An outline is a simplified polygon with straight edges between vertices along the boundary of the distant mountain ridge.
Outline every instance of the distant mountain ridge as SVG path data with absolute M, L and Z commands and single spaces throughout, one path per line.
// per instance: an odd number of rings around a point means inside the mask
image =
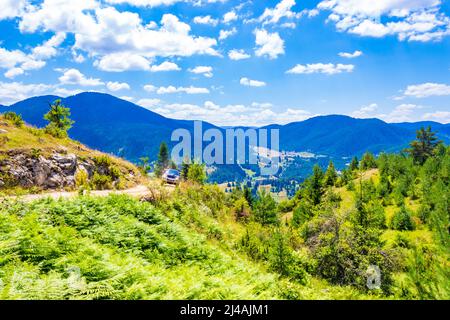
M 131 161 L 137 161 L 140 157 L 149 156 L 154 159 L 161 141 L 170 142 L 171 134 L 173 130 L 180 128 L 186 129 L 193 133 L 193 121 L 171 119 L 127 101 L 104 93 L 86 92 L 65 98 L 54 96 L 42 96 L 30 98 L 16 103 L 8 107 L 0 106 L 0 113 L 10 110 L 22 115 L 26 122 L 39 127 L 47 125 L 42 116 L 48 111 L 50 103 L 57 99 L 61 99 L 63 104 L 71 108 L 71 118 L 75 121 L 75 125 L 69 132 L 71 138 L 78 140 L 92 148 L 115 154 L 119 153 Z M 378 119 L 357 119 L 341 115 L 330 115 L 311 118 L 304 121 L 291 123 L 284 125 L 270 125 L 262 128 L 280 130 L 280 146 L 282 150 L 297 151 L 309 151 L 316 154 L 323 154 L 339 157 L 359 155 L 368 150 L 377 153 L 384 151 L 399 151 L 415 138 L 415 131 L 421 127 L 431 125 L 432 129 L 438 132 L 438 137 L 448 143 L 450 139 L 450 124 L 442 124 L 435 122 L 401 123 L 387 123 Z M 204 122 L 203 129 L 212 128 L 225 129 Z

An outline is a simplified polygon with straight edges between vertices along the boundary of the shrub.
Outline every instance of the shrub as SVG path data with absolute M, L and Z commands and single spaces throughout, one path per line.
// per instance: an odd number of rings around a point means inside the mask
M 3 115 L 5 119 L 10 121 L 17 127 L 22 127 L 24 123 L 23 119 L 22 119 L 21 115 L 14 113 L 16 112 L 9 111 L 7 113 L 6 111 Z
M 405 206 L 402 206 L 400 210 L 396 212 L 392 218 L 391 225 L 393 229 L 402 231 L 403 230 L 414 230 L 415 228 L 415 224 L 412 218 L 411 213 L 407 210 Z
M 244 197 L 242 197 L 235 201 L 233 208 L 236 219 L 245 219 L 249 217 L 251 212 L 250 207 L 250 206 L 247 201 Z
M 204 184 L 207 178 L 204 164 L 194 163 L 192 163 L 189 167 L 187 176 L 189 181 L 201 184 Z
M 82 168 L 82 169 L 77 170 L 74 177 L 76 187 L 83 187 L 88 185 L 88 181 L 89 179 L 88 174 L 86 170 Z
M 92 177 L 91 179 L 91 183 L 94 189 L 101 189 L 99 190 L 111 189 L 112 187 L 112 182 L 111 177 L 106 175 L 100 174 L 97 172 L 95 172 Z
M 97 166 L 107 168 L 112 164 L 111 158 L 109 156 L 105 155 L 101 155 L 99 156 L 95 156 L 93 159 L 94 162 Z

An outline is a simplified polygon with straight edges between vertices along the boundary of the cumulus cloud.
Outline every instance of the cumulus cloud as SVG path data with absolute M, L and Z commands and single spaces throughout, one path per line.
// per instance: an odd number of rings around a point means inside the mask
M 24 11 L 25 8 L 27 4 L 27 0 L 2 0 L 0 3 L 0 20 L 14 18 L 21 15 Z
M 178 119 L 201 120 L 224 126 L 235 126 L 236 124 L 248 126 L 261 126 L 276 123 L 283 124 L 291 122 L 304 120 L 312 116 L 311 113 L 305 110 L 289 108 L 278 111 L 271 110 L 274 106 L 269 103 L 258 103 L 254 102 L 249 105 L 237 104 L 220 105 L 210 101 L 206 101 L 202 104 L 174 103 L 165 103 L 157 99 L 156 100 L 150 99 L 148 106 L 149 109 L 162 115 L 168 117 Z M 216 117 L 218 112 L 220 112 L 220 118 Z
M 29 70 L 35 70 L 40 69 L 46 65 L 46 60 L 47 60 L 57 55 L 57 48 L 64 40 L 66 36 L 65 33 L 58 33 L 42 44 L 32 48 L 30 53 L 27 54 L 20 50 L 14 50 L 10 51 L 0 47 L 0 68 L 7 69 L 7 71 L 3 75 L 8 78 L 13 78 L 24 73 Z
M 231 36 L 235 35 L 237 32 L 237 30 L 234 26 L 232 29 L 228 30 L 220 30 L 219 35 L 219 40 L 224 40 Z
M 218 19 L 215 19 L 213 18 L 209 15 L 205 16 L 198 16 L 194 17 L 193 22 L 196 24 L 201 24 L 215 26 L 219 23 Z
M 229 23 L 238 19 L 238 17 L 235 11 L 229 11 L 223 15 L 223 22 L 225 23 Z
M 64 0 L 64 5 L 60 5 L 62 0 L 45 0 L 40 4 L 34 6 L 22 16 L 19 25 L 22 32 L 50 31 L 72 33 L 76 39 L 72 49 L 81 52 L 85 52 L 90 56 L 96 57 L 97 66 L 103 70 L 123 71 L 127 65 L 140 70 L 149 68 L 148 64 L 154 57 L 169 57 L 180 56 L 185 57 L 195 55 L 219 55 L 215 48 L 217 40 L 207 37 L 198 37 L 190 34 L 191 27 L 173 14 L 163 14 L 159 25 L 154 22 L 144 24 L 139 15 L 135 13 L 126 11 L 120 12 L 114 7 L 104 7 L 94 0 Z M 126 57 L 134 59 L 132 62 L 124 61 Z
M 117 82 L 107 82 L 106 87 L 107 85 L 108 90 L 115 92 L 116 91 L 125 90 L 129 90 L 130 88 L 129 84 L 124 82 L 123 83 Z
M 298 64 L 294 67 L 285 73 L 292 74 L 306 74 L 321 73 L 331 75 L 337 74 L 345 72 L 352 72 L 354 69 L 354 65 L 337 64 L 327 63 L 328 64 L 321 63 L 311 64 L 304 65 Z
M 255 80 L 249 79 L 245 77 L 244 77 L 240 79 L 240 84 L 244 86 L 259 87 L 267 86 L 266 85 L 266 83 L 262 81 Z
M 189 69 L 189 72 L 196 74 L 201 74 L 206 77 L 209 78 L 213 77 L 213 68 L 210 66 L 198 66 L 192 69 Z
M 393 35 L 397 36 L 399 40 L 418 41 L 427 42 L 425 41 L 439 40 L 446 36 L 450 35 L 450 18 L 440 11 L 440 6 L 442 2 L 439 0 L 385 0 L 381 1 L 363 0 L 324 0 L 318 4 L 318 9 L 332 12 L 329 16 L 328 21 L 334 22 L 338 31 L 353 33 L 361 36 L 376 37 L 380 38 L 389 35 Z
M 409 85 L 404 91 L 404 96 L 411 97 L 420 98 L 424 98 L 434 96 L 446 96 L 450 95 L 450 85 L 435 83 L 423 83 L 425 84 Z
M 450 123 L 450 112 L 448 111 L 436 111 L 436 112 L 424 114 L 422 118 L 425 120 L 431 120 L 436 121 L 442 123 Z
M 256 29 L 255 34 L 256 40 L 255 40 L 257 48 L 256 47 L 255 53 L 258 57 L 262 56 L 266 56 L 272 59 L 276 59 L 280 55 L 284 54 L 284 42 L 281 38 L 277 32 L 273 33 L 269 33 L 264 29 Z
M 66 85 L 92 86 L 99 86 L 104 85 L 104 81 L 103 83 L 100 79 L 92 78 L 88 78 L 78 70 L 73 68 L 71 69 L 65 70 L 64 69 L 63 74 L 59 79 L 60 83 Z
M 401 122 L 408 122 L 413 121 L 415 117 L 413 118 L 415 111 L 423 108 L 422 106 L 413 104 L 403 104 L 396 106 L 390 113 L 386 114 L 382 114 L 378 115 L 378 117 L 388 122 L 394 122 L 392 123 Z
M 352 113 L 351 116 L 355 118 L 368 118 L 373 117 L 373 113 L 378 109 L 378 105 L 376 103 L 372 103 L 372 104 L 364 106 L 357 110 Z
M 247 59 L 251 57 L 251 55 L 247 54 L 244 50 L 240 49 L 241 50 L 233 49 L 228 52 L 228 57 L 232 60 L 240 60 Z
M 207 94 L 210 92 L 209 89 L 200 87 L 188 86 L 190 87 L 178 87 L 170 85 L 171 86 L 163 87 L 164 86 L 159 87 L 149 84 L 148 84 L 144 86 L 144 90 L 148 92 L 155 92 L 160 95 L 165 94 L 183 93 L 190 94 Z
M 54 88 L 50 85 L 42 84 L 25 84 L 21 82 L 10 82 L 6 83 L 4 82 L 0 82 L 0 104 L 9 105 L 18 101 L 26 99 L 33 96 L 45 94 L 50 92 Z
M 189 2 L 185 0 L 106 0 L 107 3 L 114 4 L 128 4 L 139 7 L 155 7 L 164 5 L 167 6 L 174 4 L 178 2 Z
M 97 68 L 103 71 L 114 72 L 119 72 L 135 70 L 143 70 L 147 71 L 151 69 L 151 60 L 137 54 L 123 53 L 114 53 L 103 56 L 100 60 L 97 60 L 94 64 Z
M 138 105 L 151 110 L 153 108 L 161 103 L 161 100 L 159 99 L 150 99 L 144 98 L 146 99 L 141 99 L 137 101 L 137 105 Z
M 151 66 L 150 71 L 154 72 L 173 71 L 179 71 L 182 69 L 175 63 L 166 61 L 158 65 L 155 65 Z
M 291 11 L 292 7 L 295 6 L 296 2 L 295 0 L 282 0 L 273 8 L 266 8 L 262 15 L 257 19 L 264 24 L 275 24 L 279 22 L 283 18 L 291 19 L 292 18 L 298 18 L 302 14 Z
M 358 50 L 357 50 L 352 53 L 344 52 L 340 52 L 338 55 L 341 57 L 351 59 L 359 57 L 363 55 L 363 52 Z

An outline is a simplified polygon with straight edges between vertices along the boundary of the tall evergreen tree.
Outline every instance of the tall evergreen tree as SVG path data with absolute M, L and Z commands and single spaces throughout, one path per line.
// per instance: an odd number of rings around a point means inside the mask
M 323 195 L 323 179 L 324 175 L 322 170 L 319 165 L 316 164 L 313 168 L 313 175 L 307 179 L 304 185 L 305 186 L 305 190 L 304 190 L 306 198 L 314 205 L 318 205 L 320 203 L 322 195 Z
M 357 170 L 359 167 L 359 162 L 357 157 L 355 156 L 352 160 L 350 164 L 349 169 L 352 171 Z
M 416 139 L 410 143 L 410 148 L 406 150 L 412 157 L 417 164 L 423 164 L 427 159 L 433 155 L 433 151 L 440 142 L 435 135 L 435 132 L 432 132 L 429 125 L 426 130 L 423 127 L 416 132 Z
M 67 137 L 67 132 L 72 126 L 74 122 L 69 117 L 71 113 L 69 108 L 67 108 L 62 104 L 60 99 L 55 100 L 53 104 L 50 104 L 50 110 L 44 115 L 44 119 L 50 121 L 46 128 L 47 132 L 57 137 Z
M 324 177 L 324 186 L 333 186 L 335 183 L 337 178 L 337 174 L 335 168 L 334 163 L 330 160 L 327 170 Z

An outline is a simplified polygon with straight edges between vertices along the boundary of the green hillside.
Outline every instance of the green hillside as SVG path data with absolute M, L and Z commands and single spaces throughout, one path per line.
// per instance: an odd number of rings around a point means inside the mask
M 415 142 L 412 154 L 382 154 L 377 160 L 369 153 L 338 175 L 331 164 L 325 173 L 317 166 L 292 199 L 277 203 L 268 193 L 253 195 L 247 189 L 233 188 L 232 192 L 224 193 L 218 186 L 185 181 L 173 189 L 163 185 L 157 180 L 148 180 L 148 195 L 140 199 L 118 194 L 105 197 L 81 195 L 73 199 L 54 200 L 47 198 L 29 202 L 16 198 L 3 198 L 0 205 L 0 299 L 450 299 L 449 248 L 449 189 L 450 147 L 431 142 L 429 149 Z

